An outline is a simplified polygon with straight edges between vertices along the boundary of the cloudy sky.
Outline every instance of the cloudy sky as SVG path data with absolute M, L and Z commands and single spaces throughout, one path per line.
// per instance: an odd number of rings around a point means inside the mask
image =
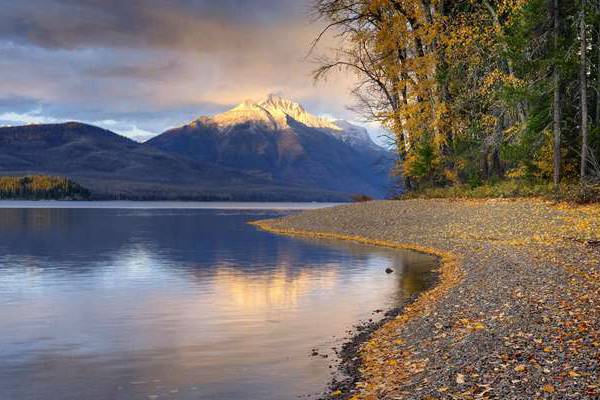
M 322 26 L 311 17 L 309 0 L 0 0 L 0 125 L 76 120 L 94 123 L 128 136 L 155 134 L 187 122 L 201 115 L 211 115 L 247 99 L 259 99 L 270 93 L 285 95 L 302 103 L 313 113 L 348 118 L 357 118 L 345 108 L 351 103 L 348 92 L 351 77 L 340 75 L 315 86 L 309 76 L 314 65 L 306 56 L 312 40 Z M 317 51 L 327 51 L 329 44 L 325 43 Z

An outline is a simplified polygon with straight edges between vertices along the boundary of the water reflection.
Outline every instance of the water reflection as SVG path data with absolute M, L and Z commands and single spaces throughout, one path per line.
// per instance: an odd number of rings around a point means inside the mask
M 255 211 L 249 212 L 202 210 L 0 209 L 0 350 L 0 393 L 12 399 L 37 399 L 53 392 L 53 399 L 140 399 L 155 398 L 188 399 L 291 399 L 300 394 L 320 392 L 329 378 L 331 360 L 307 356 L 314 346 L 324 351 L 339 343 L 345 331 L 360 319 L 368 318 L 372 310 L 397 304 L 430 284 L 432 258 L 423 255 L 372 248 L 345 242 L 322 242 L 281 237 L 258 231 L 245 223 L 249 220 L 277 215 L 273 212 Z M 382 272 L 384 267 L 392 265 L 397 272 L 389 276 Z

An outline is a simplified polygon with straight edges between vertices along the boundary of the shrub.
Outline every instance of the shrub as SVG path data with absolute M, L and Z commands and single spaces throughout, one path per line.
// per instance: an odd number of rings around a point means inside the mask
M 373 198 L 367 195 L 363 194 L 356 194 L 352 196 L 351 199 L 354 202 L 365 202 L 374 200 Z

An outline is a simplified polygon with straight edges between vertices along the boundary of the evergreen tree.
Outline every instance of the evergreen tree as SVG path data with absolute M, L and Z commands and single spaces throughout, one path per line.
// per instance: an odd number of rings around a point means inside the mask
M 358 83 L 354 90 L 358 111 L 368 118 L 381 123 L 394 134 L 405 180 L 410 186 L 425 187 L 468 183 L 472 185 L 504 178 L 536 179 L 555 183 L 600 180 L 599 152 L 600 148 L 600 25 L 598 1 L 582 0 L 317 0 L 317 12 L 328 21 L 328 30 L 334 30 L 346 40 L 335 56 L 323 59 L 315 75 L 318 79 L 341 67 L 356 73 Z

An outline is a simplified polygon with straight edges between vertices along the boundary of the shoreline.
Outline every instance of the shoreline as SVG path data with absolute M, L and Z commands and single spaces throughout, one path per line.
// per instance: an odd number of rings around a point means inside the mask
M 164 209 L 220 209 L 253 210 L 298 211 L 330 207 L 344 204 L 346 203 L 325 203 L 303 202 L 247 202 L 225 201 L 178 201 L 180 200 L 166 201 L 118 200 L 4 200 L 0 199 L 0 209 L 41 209 L 45 208 L 52 209 Z
M 599 292 L 600 288 L 600 246 L 595 246 L 600 232 L 600 206 L 568 207 L 538 200 L 416 200 L 369 202 L 306 212 L 278 219 L 257 221 L 253 225 L 276 234 L 347 240 L 366 244 L 424 252 L 440 257 L 439 282 L 405 307 L 399 315 L 382 323 L 360 347 L 360 381 L 354 379 L 354 388 L 347 386 L 334 388 L 327 398 L 377 399 L 488 398 L 518 399 L 527 398 L 564 398 L 591 399 L 600 396 L 598 384 L 598 364 L 600 360 Z
M 327 389 L 319 399 L 321 400 L 336 399 L 349 399 L 357 393 L 356 384 L 361 381 L 362 376 L 361 371 L 362 363 L 360 351 L 363 345 L 369 341 L 374 333 L 385 325 L 402 314 L 407 306 L 415 302 L 419 295 L 415 294 L 403 304 L 394 307 L 388 310 L 383 310 L 384 317 L 377 321 L 359 323 L 353 327 L 355 331 L 342 346 L 338 354 L 340 362 L 338 368 L 345 378 L 339 380 L 335 378 L 329 383 Z M 436 277 L 432 286 L 433 287 L 439 283 L 438 265 L 436 268 Z
M 365 362 L 361 358 L 361 348 L 370 341 L 375 334 L 390 323 L 401 324 L 408 320 L 414 314 L 426 312 L 428 306 L 442 296 L 445 290 L 453 286 L 462 279 L 463 274 L 458 256 L 441 250 L 414 244 L 369 239 L 364 237 L 339 234 L 328 232 L 304 231 L 300 230 L 276 228 L 272 223 L 277 220 L 268 219 L 249 222 L 249 224 L 255 226 L 264 231 L 280 235 L 318 239 L 328 239 L 348 241 L 366 245 L 423 253 L 435 256 L 437 265 L 433 268 L 437 277 L 430 288 L 408 300 L 406 303 L 384 311 L 384 318 L 378 321 L 358 324 L 356 330 L 342 346 L 339 353 L 340 363 L 338 368 L 347 378 L 339 381 L 335 379 L 331 382 L 321 399 L 334 399 L 343 400 L 352 398 L 357 392 L 356 384 L 361 382 L 361 368 Z
M 416 244 L 369 239 L 364 237 L 327 232 L 309 231 L 277 228 L 272 223 L 277 220 L 268 219 L 249 222 L 249 224 L 255 226 L 264 231 L 279 235 L 317 239 L 328 239 L 348 241 L 366 245 L 423 253 L 435 256 L 438 264 L 434 268 L 436 275 L 435 281 L 430 288 L 408 300 L 406 303 L 388 310 L 384 310 L 385 316 L 379 321 L 368 323 L 359 324 L 356 332 L 343 344 L 339 353 L 340 361 L 339 370 L 348 378 L 341 381 L 334 380 L 329 384 L 326 392 L 321 399 L 349 399 L 356 395 L 360 386 L 357 389 L 356 384 L 361 382 L 361 369 L 366 362 L 361 358 L 361 348 L 371 340 L 373 336 L 390 323 L 403 324 L 414 315 L 427 312 L 429 306 L 443 296 L 444 292 L 461 280 L 464 275 L 457 255 L 437 249 Z

